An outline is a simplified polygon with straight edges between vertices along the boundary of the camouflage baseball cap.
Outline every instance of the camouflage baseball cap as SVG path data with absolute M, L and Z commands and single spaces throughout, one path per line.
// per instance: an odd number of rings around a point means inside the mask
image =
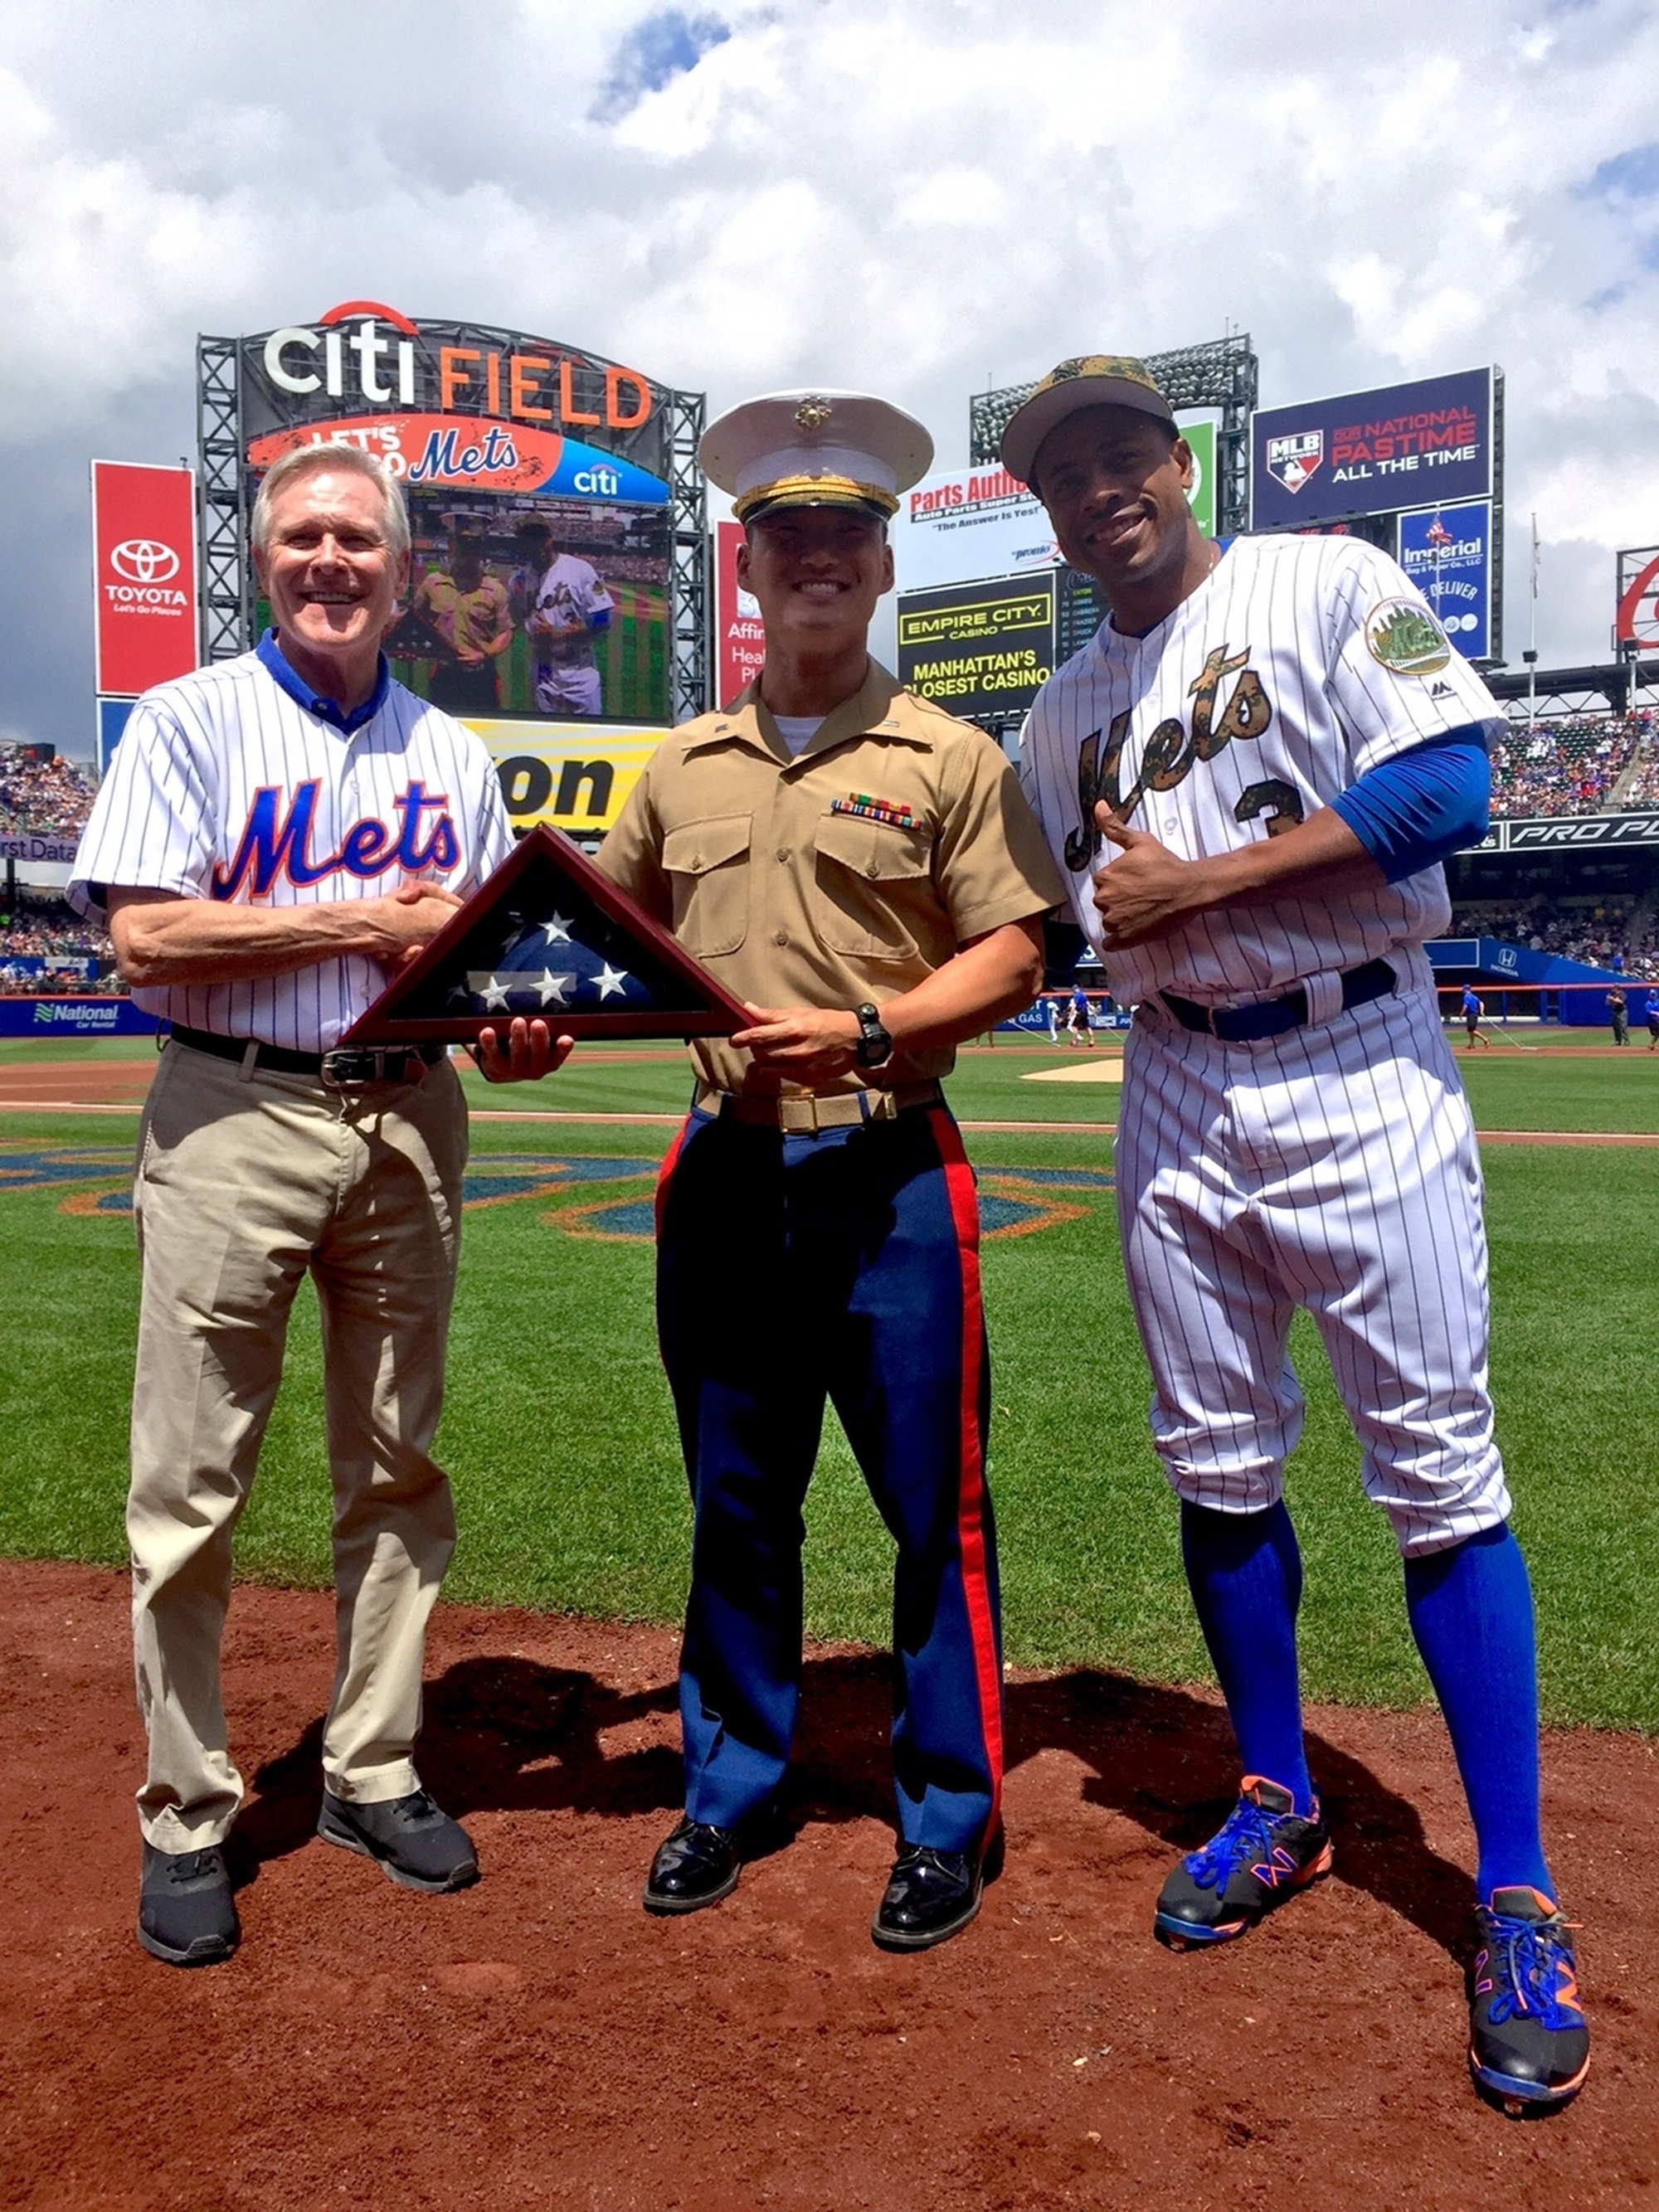
M 1037 384 L 1007 422 L 1000 444 L 1001 465 L 1020 482 L 1030 484 L 1037 450 L 1050 430 L 1068 416 L 1088 407 L 1112 404 L 1138 409 L 1174 427 L 1175 413 L 1144 362 L 1133 357 L 1096 355 L 1063 361 Z

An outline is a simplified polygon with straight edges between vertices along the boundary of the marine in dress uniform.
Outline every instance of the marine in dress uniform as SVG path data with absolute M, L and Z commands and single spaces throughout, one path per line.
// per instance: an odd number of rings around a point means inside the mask
M 884 1947 L 920 1948 L 956 1933 L 977 1911 L 985 1858 L 997 1839 L 1003 1759 L 997 1565 L 985 1464 L 988 1382 L 974 1177 L 940 1088 L 959 1042 L 1030 1003 L 1042 981 L 1039 918 L 1063 890 L 1008 764 L 989 738 L 902 690 L 867 654 L 867 623 L 893 576 L 885 520 L 933 458 L 924 428 L 880 399 L 840 392 L 790 392 L 748 402 L 709 428 L 702 459 L 746 526 L 738 578 L 760 603 L 767 641 L 763 672 L 731 706 L 680 728 L 658 750 L 603 847 L 599 864 L 751 1008 L 751 1027 L 693 1047 L 698 1078 L 692 1109 L 664 1165 L 659 1191 L 659 1325 L 695 1506 L 693 1571 L 681 1670 L 686 1813 L 654 1858 L 643 1901 L 659 1914 L 697 1910 L 728 1894 L 784 1779 L 801 1680 L 803 1504 L 827 1401 L 835 1407 L 896 1546 L 894 1765 L 901 1848 L 872 1931 Z

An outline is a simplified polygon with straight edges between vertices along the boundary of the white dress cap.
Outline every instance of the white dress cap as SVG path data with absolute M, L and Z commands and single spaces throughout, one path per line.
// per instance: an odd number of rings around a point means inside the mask
M 730 410 L 708 428 L 699 447 L 701 462 L 710 480 L 733 497 L 737 515 L 744 520 L 768 506 L 830 505 L 861 507 L 885 517 L 897 510 L 898 495 L 925 475 L 933 459 L 933 442 L 923 424 L 904 411 L 872 395 L 820 388 L 763 395 Z

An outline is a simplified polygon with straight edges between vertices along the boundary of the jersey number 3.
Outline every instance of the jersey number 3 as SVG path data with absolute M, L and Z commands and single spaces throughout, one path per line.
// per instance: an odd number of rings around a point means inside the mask
M 1212 760 L 1233 739 L 1258 740 L 1272 721 L 1273 708 L 1256 672 L 1249 666 L 1249 647 L 1233 656 L 1225 644 L 1207 653 L 1202 670 L 1188 689 L 1193 703 L 1190 728 L 1173 716 L 1157 725 L 1144 745 L 1139 770 L 1127 796 L 1121 789 L 1121 763 L 1132 717 L 1132 709 L 1114 716 L 1101 750 L 1102 731 L 1093 732 L 1080 746 L 1078 769 L 1079 827 L 1065 840 L 1065 860 L 1073 873 L 1089 868 L 1099 847 L 1094 807 L 1103 800 L 1117 820 L 1127 823 L 1148 791 L 1167 791 L 1180 786 L 1199 762 Z M 1272 778 L 1252 785 L 1242 793 L 1234 809 L 1235 818 L 1243 824 L 1265 815 L 1269 836 L 1291 829 L 1303 817 L 1302 802 L 1292 786 Z M 1216 701 L 1223 677 L 1235 674 L 1238 678 L 1223 714 L 1216 718 Z

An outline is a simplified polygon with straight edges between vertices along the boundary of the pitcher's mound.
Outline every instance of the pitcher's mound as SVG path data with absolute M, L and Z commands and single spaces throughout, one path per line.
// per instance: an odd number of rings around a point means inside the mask
M 1121 1083 L 1122 1064 L 1121 1059 L 1091 1055 L 1081 1063 L 1031 1072 L 1022 1078 L 1024 1081 L 1109 1084 Z

